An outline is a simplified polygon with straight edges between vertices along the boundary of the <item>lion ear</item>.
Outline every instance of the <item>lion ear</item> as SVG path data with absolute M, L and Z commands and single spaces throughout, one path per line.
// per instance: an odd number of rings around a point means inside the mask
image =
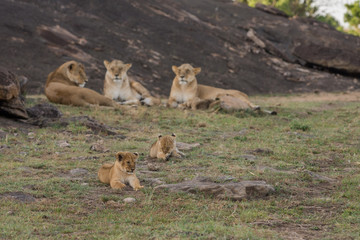
M 74 62 L 73 64 L 72 62 L 68 67 L 69 70 L 72 70 L 75 66 Z
M 178 73 L 178 67 L 174 65 L 172 67 L 173 72 L 176 74 Z
M 162 136 L 160 133 L 158 136 L 158 138 L 159 140 Z
M 176 137 L 175 133 L 172 133 L 171 135 L 172 137 Z
M 119 162 L 122 161 L 123 157 L 124 157 L 124 153 L 123 152 L 119 152 L 116 154 L 116 158 Z
M 104 61 L 104 65 L 108 70 L 109 62 L 110 61 L 104 60 Z
M 199 66 L 198 68 L 194 68 L 194 71 L 195 75 L 199 74 L 201 72 L 201 68 Z
M 126 71 L 130 69 L 132 66 L 132 64 L 128 64 L 124 65 L 126 66 Z
M 139 156 L 139 153 L 137 152 L 132 153 L 136 156 Z

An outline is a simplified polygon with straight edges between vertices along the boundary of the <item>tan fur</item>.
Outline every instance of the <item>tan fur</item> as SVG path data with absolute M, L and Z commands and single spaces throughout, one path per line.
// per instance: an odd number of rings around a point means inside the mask
M 125 64 L 119 60 L 114 60 L 110 63 L 106 60 L 104 60 L 104 64 L 107 70 L 105 75 L 104 88 L 104 95 L 109 98 L 120 101 L 122 101 L 122 104 L 141 104 L 141 102 L 149 106 L 154 105 L 158 105 L 161 103 L 159 99 L 152 97 L 148 90 L 143 86 L 139 83 L 133 80 L 129 79 L 127 72 L 133 64 Z
M 83 88 L 86 82 L 88 81 L 85 72 L 83 65 L 75 61 L 68 61 L 52 72 L 48 76 L 45 87 L 45 94 L 49 100 L 54 103 L 65 104 L 65 105 L 84 106 L 98 105 L 105 106 L 111 106 L 116 107 L 118 104 L 112 100 L 103 96 L 100 94 L 92 90 L 87 88 Z
M 168 160 L 171 156 L 180 157 L 185 156 L 185 154 L 179 151 L 176 146 L 176 136 L 174 133 L 170 136 L 165 136 L 159 135 L 157 141 L 152 144 L 150 151 L 150 157 L 155 158 L 166 160 Z
M 118 152 L 116 155 L 116 160 L 114 164 L 106 164 L 102 165 L 98 172 L 98 176 L 100 181 L 107 184 L 110 184 L 111 188 L 116 189 L 121 189 L 125 187 L 127 183 L 136 191 L 144 187 L 140 185 L 140 182 L 134 173 L 136 160 L 138 159 L 138 153 L 122 152 Z
M 183 108 L 190 107 L 193 109 L 197 109 L 197 103 L 204 100 L 214 100 L 221 97 L 225 95 L 234 97 L 239 99 L 245 103 L 248 107 L 254 109 L 259 107 L 250 102 L 248 96 L 244 93 L 237 90 L 216 88 L 214 87 L 203 85 L 197 83 L 196 75 L 201 72 L 201 68 L 194 68 L 189 64 L 182 64 L 180 67 L 172 66 L 172 70 L 176 75 L 173 81 L 170 94 L 167 105 L 171 107 L 181 107 Z

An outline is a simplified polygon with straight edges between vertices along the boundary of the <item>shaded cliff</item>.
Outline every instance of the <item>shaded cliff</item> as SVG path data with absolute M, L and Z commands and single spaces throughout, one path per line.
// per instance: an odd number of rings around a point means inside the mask
M 2 65 L 20 75 L 25 75 L 29 80 L 27 87 L 28 93 L 42 93 L 47 74 L 66 61 L 74 59 L 84 63 L 89 79 L 88 87 L 102 92 L 103 80 L 105 72 L 103 60 L 119 59 L 134 64 L 129 71 L 129 75 L 142 83 L 154 93 L 168 95 L 174 75 L 171 70 L 171 65 L 179 65 L 186 62 L 202 68 L 202 72 L 197 76 L 200 83 L 226 88 L 235 88 L 250 94 L 267 93 L 303 92 L 316 90 L 333 91 L 359 89 L 360 63 L 360 38 L 341 33 L 322 23 L 308 19 L 290 19 L 280 12 L 259 6 L 258 9 L 230 1 L 212 0 L 195 1 L 191 0 L 124 0 L 117 3 L 107 0 L 52 1 L 48 0 L 2 0 L 0 4 L 0 26 L 1 50 L 0 60 Z

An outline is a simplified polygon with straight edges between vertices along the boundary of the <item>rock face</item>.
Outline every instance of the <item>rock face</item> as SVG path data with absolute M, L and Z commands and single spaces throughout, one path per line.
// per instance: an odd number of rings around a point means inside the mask
M 175 184 L 168 184 L 157 186 L 156 189 L 168 189 L 173 192 L 201 193 L 207 195 L 214 196 L 215 198 L 224 199 L 238 200 L 264 197 L 274 192 L 274 189 L 271 185 L 267 184 L 263 181 L 245 181 L 234 183 L 218 183 L 214 182 L 207 178 L 196 178 L 196 179 Z
M 26 109 L 29 116 L 29 117 L 34 118 L 47 118 L 54 119 L 61 118 L 62 114 L 54 105 L 47 103 L 41 103 L 43 104 L 38 104 L 30 108 L 28 108 Z
M 0 36 L 4 36 L 0 49 L 0 60 L 10 69 L 17 69 L 17 73 L 29 77 L 28 93 L 42 93 L 47 75 L 65 61 L 74 60 L 84 62 L 89 79 L 88 87 L 101 92 L 105 73 L 104 59 L 110 60 L 116 58 L 133 64 L 128 75 L 142 83 L 153 92 L 167 96 L 174 76 L 170 66 L 187 62 L 197 67 L 202 67 L 202 71 L 198 76 L 199 83 L 225 88 L 234 88 L 248 93 L 303 92 L 319 89 L 326 91 L 339 91 L 360 88 L 359 80 L 354 79 L 360 76 L 360 62 L 359 58 L 360 38 L 338 32 L 327 25 L 313 20 L 297 18 L 289 18 L 278 10 L 260 6 L 256 9 L 232 0 L 209 0 L 205 1 L 183 0 L 124 0 L 118 5 L 109 0 L 48 1 L 38 0 L 2 0 L 0 4 Z
M 28 116 L 23 101 L 20 97 L 20 84 L 17 76 L 3 67 L 0 67 L 0 115 L 2 115 L 26 119 Z

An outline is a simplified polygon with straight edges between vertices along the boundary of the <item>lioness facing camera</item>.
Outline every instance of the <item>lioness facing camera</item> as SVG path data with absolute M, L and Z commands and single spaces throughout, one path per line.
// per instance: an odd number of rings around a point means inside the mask
M 105 77 L 104 86 L 104 94 L 105 96 L 114 100 L 121 101 L 121 104 L 134 104 L 139 105 L 141 102 L 149 106 L 156 105 L 160 104 L 160 99 L 155 98 L 151 96 L 150 92 L 143 86 L 139 83 L 133 80 L 130 80 L 127 74 L 127 72 L 133 64 L 125 64 L 119 60 L 113 60 L 111 63 L 104 59 L 104 64 L 107 70 Z
M 189 64 L 182 64 L 180 67 L 172 66 L 172 70 L 176 75 L 173 81 L 170 94 L 167 105 L 171 107 L 181 107 L 185 108 L 190 107 L 193 109 L 197 109 L 197 104 L 204 100 L 214 100 L 223 96 L 231 96 L 241 100 L 247 108 L 256 109 L 259 107 L 251 103 L 247 95 L 237 90 L 228 89 L 224 89 L 203 85 L 197 83 L 196 75 L 201 72 L 201 68 L 194 68 Z

